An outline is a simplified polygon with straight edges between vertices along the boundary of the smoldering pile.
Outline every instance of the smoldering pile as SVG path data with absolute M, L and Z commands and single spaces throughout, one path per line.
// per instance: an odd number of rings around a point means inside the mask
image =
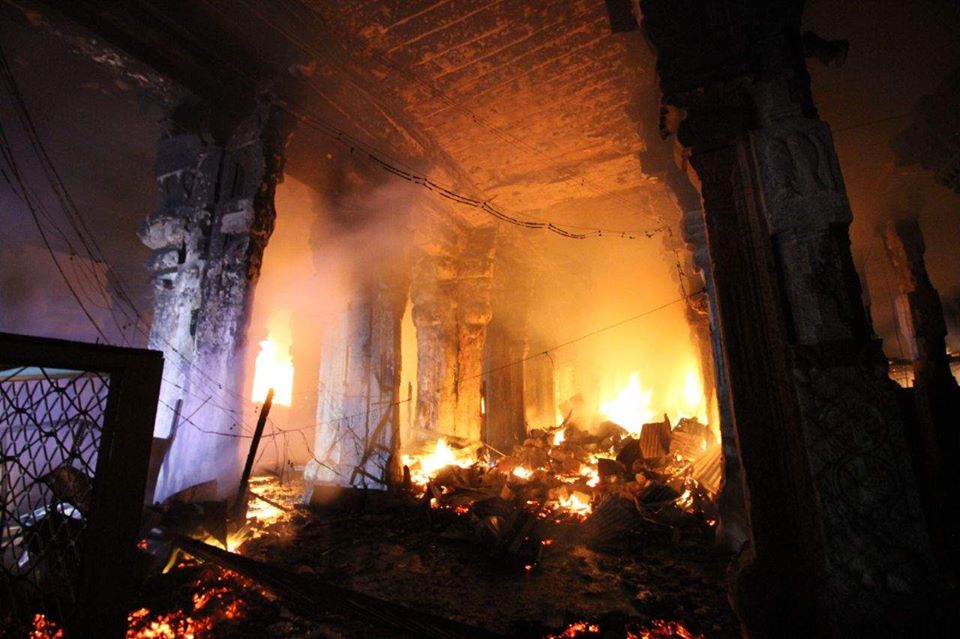
M 420 498 L 436 526 L 446 529 L 457 523 L 461 531 L 465 522 L 473 537 L 491 556 L 519 562 L 530 571 L 546 547 L 557 541 L 594 544 L 608 542 L 641 525 L 671 530 L 683 520 L 693 518 L 711 527 L 718 521 L 715 500 L 720 481 L 721 454 L 710 428 L 695 418 L 681 418 L 675 426 L 665 414 L 663 421 L 645 424 L 637 436 L 609 420 L 590 432 L 568 423 L 556 429 L 532 429 L 523 443 L 507 455 L 484 445 L 460 447 L 439 440 L 432 451 L 404 457 L 405 489 Z

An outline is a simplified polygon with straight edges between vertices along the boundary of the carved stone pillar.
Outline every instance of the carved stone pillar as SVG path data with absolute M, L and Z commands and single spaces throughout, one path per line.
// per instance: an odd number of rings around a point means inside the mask
M 456 269 L 452 260 L 442 257 L 422 256 L 415 266 L 411 291 L 413 321 L 416 329 L 418 359 L 416 424 L 418 431 L 454 435 L 457 377 L 457 326 L 454 294 Z
M 714 278 L 707 241 L 704 211 L 700 209 L 691 209 L 684 213 L 682 229 L 684 239 L 693 252 L 693 262 L 702 276 L 707 315 L 710 344 L 700 348 L 702 358 L 709 350 L 710 356 L 709 378 L 713 381 L 718 410 L 723 458 L 723 482 L 717 498 L 721 517 L 717 533 L 718 539 L 729 548 L 738 551 L 749 538 L 749 525 L 745 508 L 742 484 L 742 473 L 730 400 L 730 392 L 724 359 L 722 341 L 720 337 L 719 316 Z
M 420 430 L 454 437 L 464 441 L 478 441 L 482 438 L 481 392 L 483 381 L 483 358 L 486 329 L 491 317 L 493 234 L 488 228 L 466 232 L 461 244 L 438 255 L 422 256 L 415 266 L 411 296 L 413 303 L 413 319 L 417 331 L 418 367 L 417 425 Z
M 716 292 L 718 318 L 743 475 L 752 546 L 742 557 L 734 598 L 746 632 L 751 637 L 897 635 L 928 619 L 920 613 L 931 569 L 929 547 L 894 394 L 879 344 L 871 339 L 850 254 L 847 230 L 850 212 L 828 128 L 815 115 L 802 54 L 799 1 L 773 3 L 760 0 L 691 1 L 641 0 L 643 26 L 657 50 L 665 133 L 677 133 L 682 164 L 701 193 Z
M 493 278 L 492 317 L 485 340 L 484 372 L 485 398 L 484 441 L 499 450 L 508 453 L 526 438 L 526 403 L 525 390 L 526 368 L 524 360 L 527 353 L 528 318 L 533 290 L 531 274 L 537 257 L 530 246 L 516 246 L 505 234 L 498 237 L 497 264 Z
M 923 481 L 928 518 L 938 529 L 938 541 L 942 551 L 956 555 L 958 542 L 950 539 L 950 516 L 944 516 L 944 511 L 954 513 L 957 506 L 954 488 L 958 478 L 956 463 L 946 463 L 960 456 L 960 429 L 957 424 L 960 411 L 960 390 L 951 372 L 946 349 L 946 326 L 941 300 L 927 273 L 924 259 L 925 247 L 922 232 L 916 219 L 909 218 L 888 222 L 884 237 L 888 255 L 896 273 L 900 293 L 895 302 L 898 330 L 913 362 L 914 376 L 913 396 L 917 417 L 917 431 L 913 435 L 918 473 Z
M 200 482 L 216 480 L 221 496 L 235 491 L 243 408 L 244 350 L 253 290 L 259 273 L 264 248 L 273 228 L 275 185 L 282 179 L 283 153 L 294 122 L 265 99 L 244 115 L 228 119 L 184 104 L 173 111 L 160 144 L 155 169 L 161 192 L 161 208 L 147 219 L 140 231 L 141 240 L 154 251 L 150 261 L 156 289 L 155 311 L 148 347 L 163 351 L 166 362 L 155 435 L 173 440 L 159 475 L 155 496 L 157 500 Z M 215 120 L 210 127 L 205 117 Z
M 381 489 L 399 481 L 400 410 L 401 324 L 405 306 L 408 279 L 383 276 L 362 288 L 355 300 L 342 312 L 335 328 L 323 337 L 318 394 L 317 425 L 313 460 L 308 464 L 305 475 L 308 482 Z
M 947 332 L 943 308 L 938 292 L 933 286 L 927 273 L 924 257 L 926 249 L 922 233 L 916 218 L 888 222 L 884 237 L 888 255 L 896 273 L 900 294 L 896 300 L 898 327 L 914 363 L 916 381 L 925 384 L 940 384 L 956 387 L 956 381 L 951 373 L 946 350 L 946 336 Z
M 522 442 L 526 432 L 525 419 L 524 373 L 525 341 L 522 336 L 517 334 L 519 327 L 511 326 L 495 314 L 486 335 L 485 376 L 485 419 L 484 440 L 498 450 L 508 453 L 516 445 Z
M 484 380 L 484 348 L 488 326 L 492 317 L 493 256 L 495 235 L 491 229 L 473 230 L 468 237 L 464 255 L 460 259 L 458 274 L 457 303 L 458 336 L 457 345 L 457 373 L 455 427 L 456 435 L 470 441 L 480 441 L 483 436 L 483 416 L 481 410 L 481 399 Z

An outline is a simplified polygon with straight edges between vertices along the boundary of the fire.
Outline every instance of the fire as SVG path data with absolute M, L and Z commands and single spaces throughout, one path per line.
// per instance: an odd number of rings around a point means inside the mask
M 476 463 L 476 459 L 469 450 L 455 450 L 448 444 L 444 438 L 439 438 L 436 442 L 432 451 L 419 455 L 402 455 L 402 463 L 410 469 L 412 483 L 421 486 L 426 486 L 438 471 L 448 466 L 454 465 L 463 468 L 468 468 Z
M 558 497 L 558 502 L 559 508 L 579 517 L 584 518 L 592 512 L 592 507 L 589 501 L 589 496 L 582 493 L 574 492 L 568 496 L 561 493 Z
M 280 345 L 273 339 L 272 334 L 265 340 L 260 342 L 261 349 L 256 359 L 255 372 L 251 400 L 255 402 L 263 401 L 269 389 L 274 388 L 274 403 L 290 407 L 292 399 L 294 369 L 289 351 L 289 343 Z
M 126 635 L 126 639 L 196 639 L 210 630 L 212 626 L 204 621 L 198 621 L 188 615 L 182 610 L 167 614 L 159 614 L 150 618 L 151 613 L 150 609 L 142 608 L 131 613 L 128 617 L 128 623 L 130 627 Z
M 516 477 L 522 479 L 528 479 L 532 477 L 535 472 L 522 466 L 518 466 L 513 469 L 512 474 Z
M 589 466 L 585 465 L 581 467 L 580 476 L 589 478 L 586 485 L 592 488 L 597 486 L 600 481 L 599 472 L 596 466 Z M 598 462 L 594 461 L 595 465 Z
M 192 595 L 192 608 L 175 610 L 171 612 L 156 612 L 146 608 L 141 608 L 128 614 L 128 628 L 125 639 L 203 639 L 212 635 L 214 629 L 220 622 L 241 618 L 246 614 L 245 601 L 237 594 L 254 587 L 252 582 L 230 571 L 220 569 L 211 585 L 204 587 Z M 197 587 L 201 586 L 201 582 L 197 581 Z
M 573 623 L 568 626 L 558 635 L 548 635 L 548 639 L 574 639 L 585 634 L 600 634 L 600 628 L 597 624 L 593 624 L 583 621 Z
M 566 429 L 562 428 L 555 432 L 553 436 L 552 443 L 553 446 L 559 446 L 565 441 L 566 437 Z
M 644 424 L 654 421 L 656 414 L 650 405 L 653 393 L 652 389 L 641 388 L 639 372 L 635 371 L 630 375 L 627 385 L 613 398 L 600 403 L 600 411 L 606 418 L 622 427 L 632 434 L 639 435 Z
M 64 631 L 53 622 L 49 620 L 42 614 L 35 614 L 33 618 L 33 627 L 31 631 L 28 635 L 28 639 L 64 639 Z
M 704 639 L 703 635 L 698 634 L 694 634 L 680 623 L 675 621 L 667 621 L 655 619 L 648 628 L 637 631 L 629 631 L 627 635 L 628 639 Z
M 675 412 L 681 417 L 696 418 L 702 423 L 708 423 L 707 412 L 707 401 L 703 388 L 701 376 L 695 365 L 691 364 L 685 376 L 680 401 Z

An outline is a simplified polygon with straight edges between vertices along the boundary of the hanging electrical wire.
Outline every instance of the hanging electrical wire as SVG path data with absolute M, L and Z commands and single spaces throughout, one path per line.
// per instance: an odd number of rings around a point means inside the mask
M 286 101 L 277 99 L 274 104 L 302 123 L 348 147 L 352 155 L 358 155 L 390 174 L 417 185 L 446 199 L 482 211 L 503 222 L 526 229 L 547 231 L 566 238 L 580 240 L 591 238 L 616 238 L 632 240 L 642 237 L 651 238 L 665 229 L 665 225 L 643 230 L 630 230 L 594 227 L 523 218 L 510 214 L 490 204 L 492 199 L 464 194 L 451 187 L 444 186 L 433 179 L 405 166 L 404 162 L 397 159 L 316 116 Z M 329 57 L 272 21 L 247 2 L 247 8 L 261 21 L 299 49 L 315 57 Z M 328 101 L 330 97 L 306 78 L 303 86 Z M 205 2 L 211 9 L 225 15 L 222 8 L 211 2 Z M 514 146 L 524 144 L 511 135 L 507 142 Z M 569 174 L 585 185 L 587 181 L 580 176 Z M 616 193 L 601 191 L 603 195 L 619 197 Z M 636 204 L 623 200 L 632 209 Z M 474 119 L 480 122 L 479 116 L 473 115 Z
M 511 147 L 519 147 L 531 154 L 547 160 L 551 159 L 548 155 L 523 139 L 494 124 L 461 102 L 453 98 L 429 81 L 419 77 L 410 70 L 393 62 L 390 58 L 373 48 L 368 48 L 367 53 L 392 72 L 402 76 L 407 81 L 420 86 L 451 109 L 466 115 L 468 119 Z M 333 64 L 333 68 L 340 68 L 343 55 L 351 55 L 349 50 L 333 51 L 326 38 L 315 39 L 324 51 L 299 37 L 273 19 L 265 12 L 259 10 L 256 3 L 240 0 L 255 17 L 303 52 L 315 58 L 325 58 Z M 599 186 L 581 175 L 557 166 L 556 171 L 560 176 L 575 182 L 599 195 L 617 198 L 629 209 L 637 208 L 637 204 L 628 200 L 621 195 Z M 291 18 L 297 21 L 303 20 L 289 4 L 282 4 L 281 8 L 286 10 Z M 312 15 L 327 29 L 334 32 L 320 13 L 316 11 Z M 596 232 L 595 227 L 564 224 L 563 227 Z M 654 215 L 662 227 L 664 217 L 658 212 Z M 358 83 L 347 77 L 348 81 L 362 90 Z M 207 0 L 207 5 L 216 10 L 215 6 Z M 633 236 L 646 233 L 633 231 Z M 560 26 L 561 20 L 551 26 Z M 603 230 L 614 235 L 618 232 Z

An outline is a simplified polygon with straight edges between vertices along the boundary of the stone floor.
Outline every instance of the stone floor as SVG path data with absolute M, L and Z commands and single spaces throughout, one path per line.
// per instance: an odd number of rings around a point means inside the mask
M 597 625 L 599 632 L 561 635 L 570 637 L 685 636 L 667 633 L 643 635 L 638 630 L 656 627 L 657 620 L 680 623 L 695 636 L 723 638 L 739 636 L 738 624 L 725 597 L 725 574 L 730 557 L 712 544 L 713 528 L 693 519 L 677 521 L 673 527 L 651 526 L 640 527 L 601 547 L 592 547 L 571 541 L 570 522 L 558 526 L 556 538 L 546 545 L 540 562 L 531 568 L 509 560 L 491 558 L 475 540 L 470 516 L 445 513 L 440 517 L 407 498 L 395 498 L 377 494 L 377 498 L 324 509 L 297 507 L 272 521 L 254 522 L 254 534 L 239 548 L 242 555 L 471 626 L 505 637 L 545 637 L 562 632 L 576 622 L 585 621 Z M 206 637 L 399 637 L 405 634 L 373 626 L 363 620 L 322 612 L 307 619 L 287 611 L 281 601 L 240 580 L 237 586 L 246 602 L 243 615 L 218 621 Z M 150 584 L 144 592 L 142 606 L 160 610 L 164 598 L 196 590 L 196 582 L 212 579 L 190 560 Z M 280 487 L 274 482 L 260 482 L 254 489 L 278 503 L 294 504 L 300 487 L 294 485 Z

